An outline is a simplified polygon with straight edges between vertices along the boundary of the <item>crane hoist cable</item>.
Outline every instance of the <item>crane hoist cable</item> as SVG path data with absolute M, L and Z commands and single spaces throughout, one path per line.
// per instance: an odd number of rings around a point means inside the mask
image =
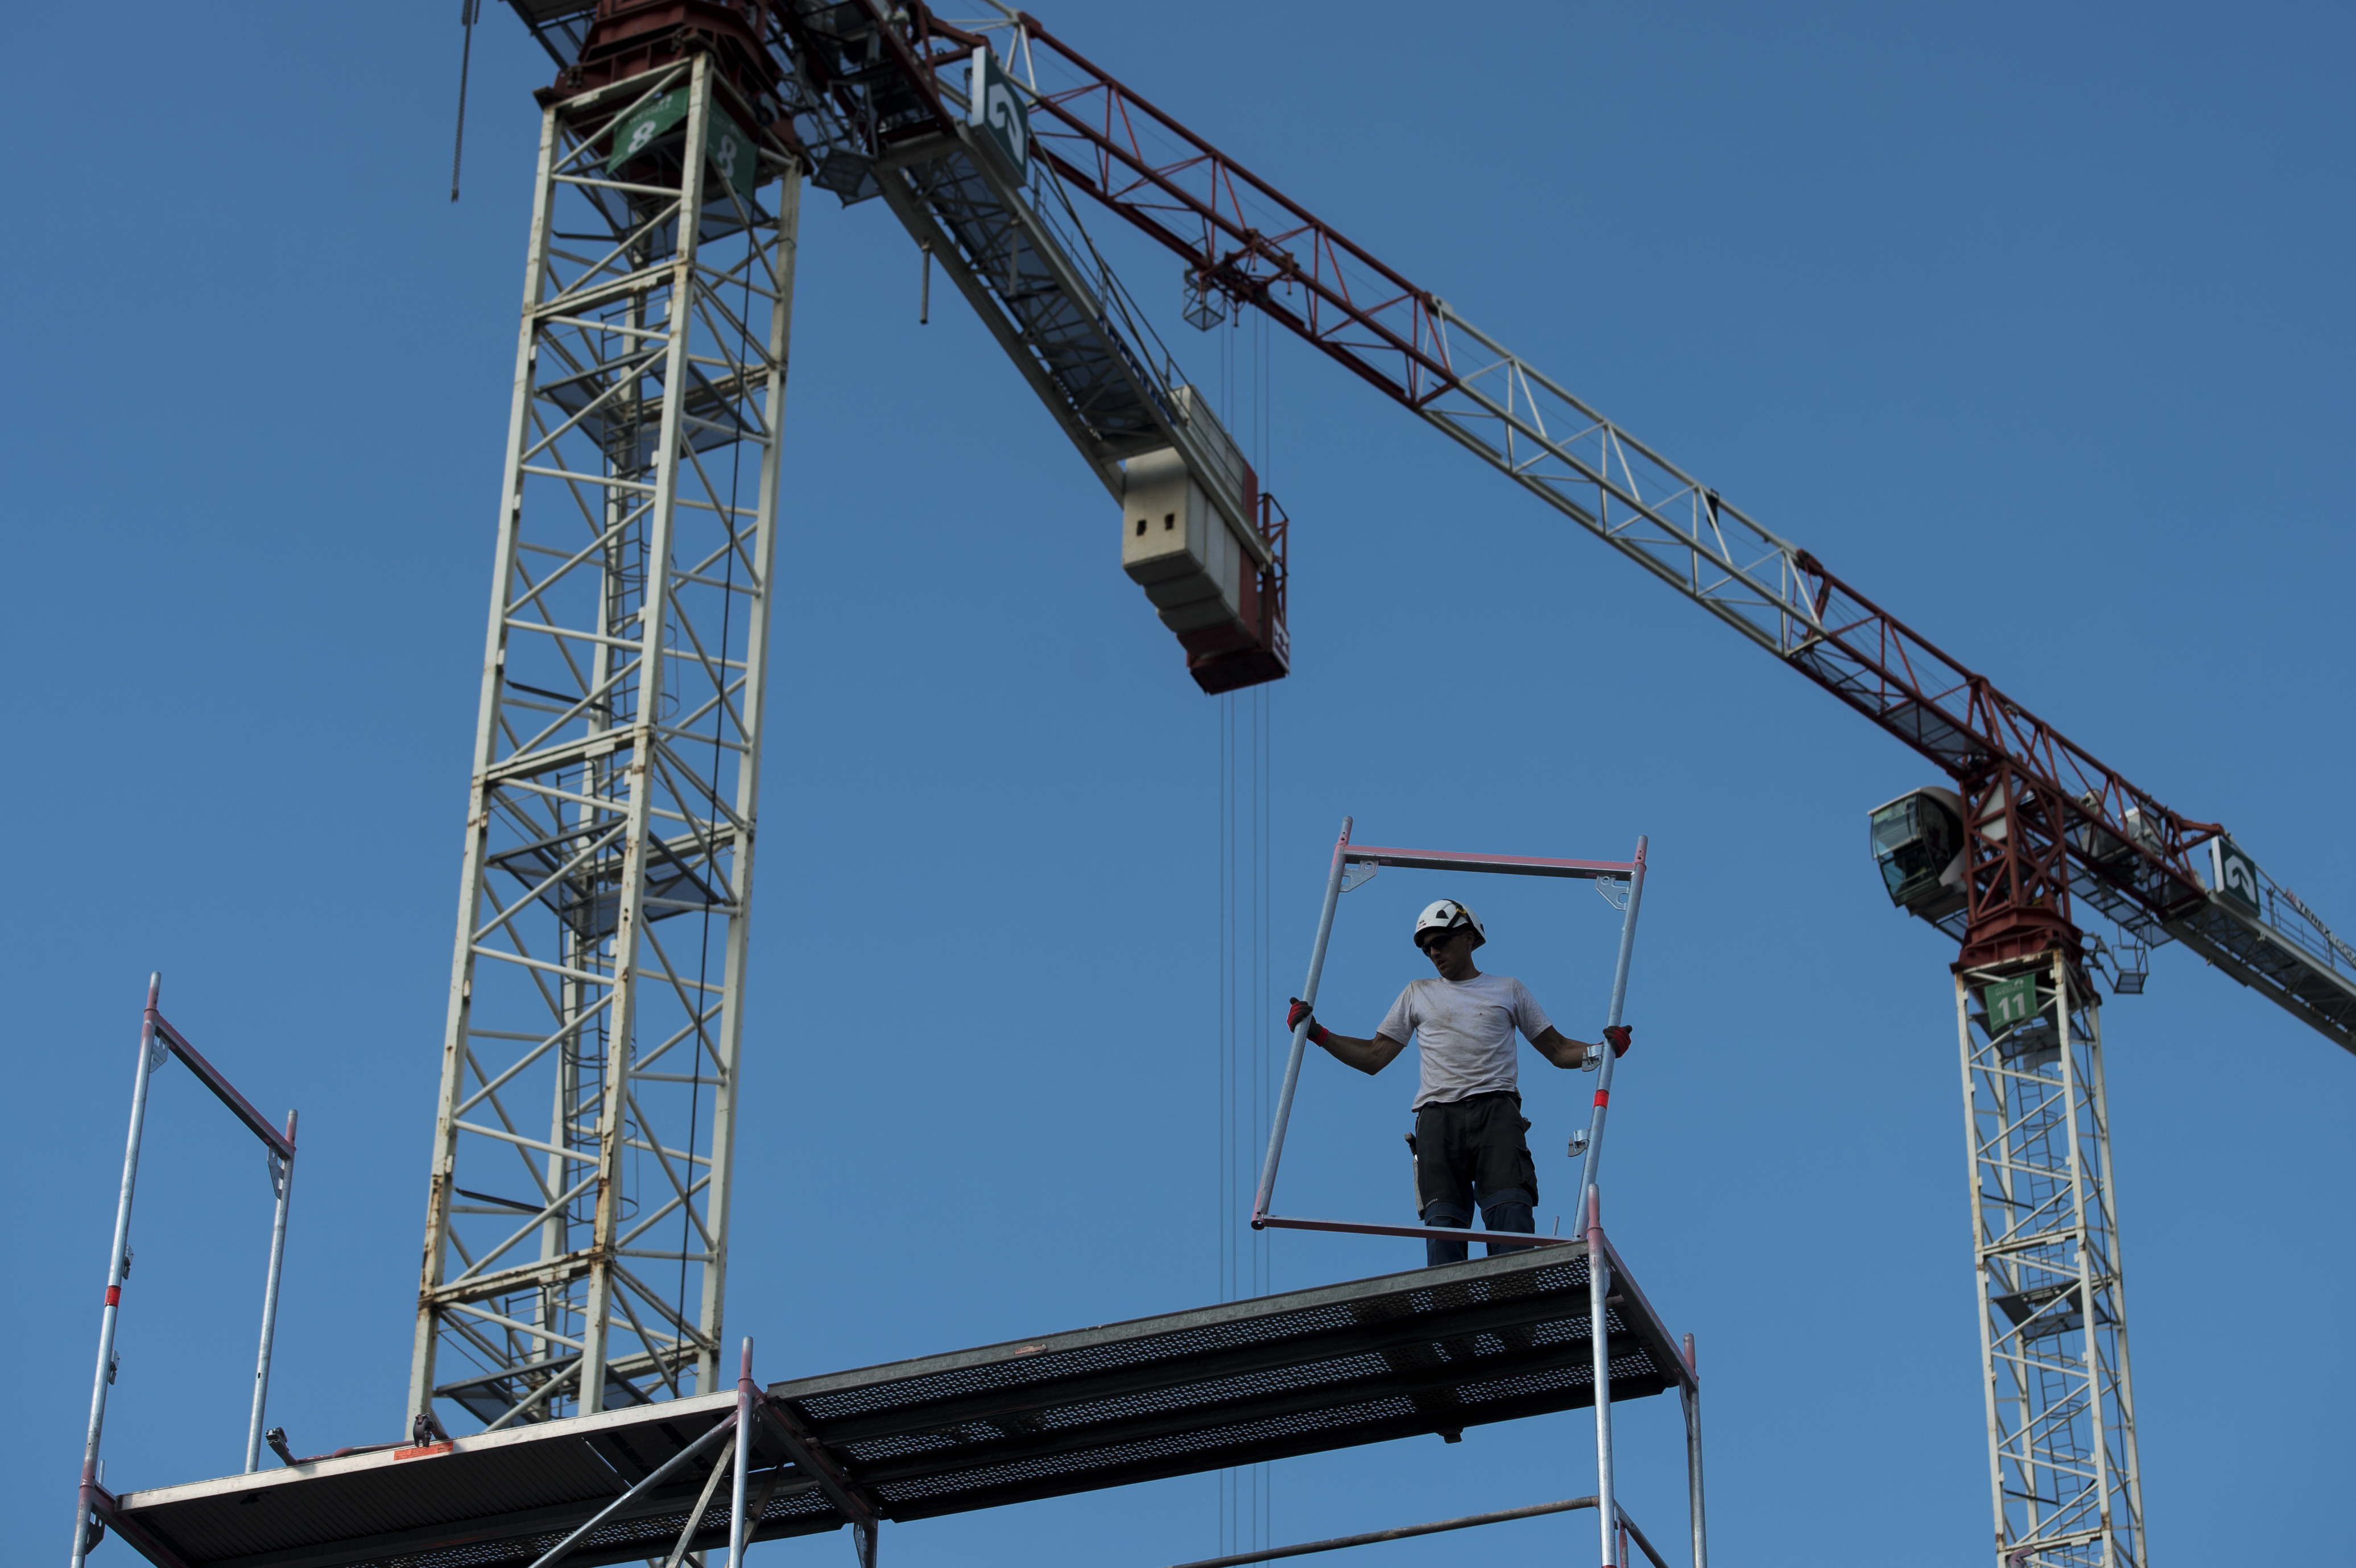
M 1219 992 L 1220 1090 L 1216 1133 L 1219 1176 L 1215 1227 L 1222 1301 L 1274 1292 L 1272 1233 L 1237 1224 L 1252 1189 L 1255 1141 L 1271 1111 L 1272 1016 L 1272 684 L 1261 683 L 1217 696 L 1221 921 Z M 1257 1550 L 1272 1541 L 1273 1472 L 1268 1462 L 1221 1472 L 1216 1499 L 1217 1542 L 1220 1552 Z M 1222 407 L 1237 413 L 1238 379 L 1254 389 L 1247 431 L 1256 472 L 1267 473 L 1265 389 L 1269 342 L 1264 322 L 1255 322 L 1247 362 L 1238 367 L 1243 313 L 1235 311 L 1216 336 Z
M 1216 973 L 1218 1092 L 1215 1132 L 1216 1206 L 1214 1220 L 1220 1300 L 1229 1302 L 1274 1291 L 1269 1234 L 1238 1223 L 1252 1190 L 1254 1139 L 1269 1115 L 1273 1053 L 1269 1023 L 1273 1005 L 1271 927 L 1272 733 L 1270 687 L 1219 694 L 1215 709 L 1219 767 L 1216 812 L 1219 912 Z M 1273 1477 L 1264 1462 L 1221 1472 L 1216 1503 L 1219 1548 L 1223 1552 L 1264 1546 L 1269 1538 Z

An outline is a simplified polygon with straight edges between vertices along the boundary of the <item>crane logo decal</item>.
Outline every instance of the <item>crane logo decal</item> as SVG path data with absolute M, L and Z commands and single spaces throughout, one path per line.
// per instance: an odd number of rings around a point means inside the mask
M 997 62 L 991 49 L 982 46 L 971 57 L 968 121 L 997 150 L 1018 180 L 1026 178 L 1029 139 L 1026 110 L 1015 85 Z
M 2254 861 L 2229 840 L 2222 837 L 2211 841 L 2213 880 L 2217 889 L 2254 912 L 2263 913 L 2259 872 Z

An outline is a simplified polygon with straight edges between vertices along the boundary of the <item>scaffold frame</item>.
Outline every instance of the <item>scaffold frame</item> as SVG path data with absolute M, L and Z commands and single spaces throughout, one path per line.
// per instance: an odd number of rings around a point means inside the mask
M 1622 918 L 1611 995 L 1578 1191 L 1595 1316 L 1601 1318 L 1612 1277 L 1611 1253 L 1601 1223 L 1600 1165 L 1616 1051 L 1608 1045 L 1610 1031 L 1622 1022 L 1648 858 L 1648 838 L 1640 835 L 1631 861 L 1622 862 L 1353 845 L 1354 817 L 1344 816 L 1333 850 L 1301 999 L 1313 1008 L 1341 894 L 1369 880 L 1384 865 L 1467 873 L 1540 876 L 1593 880 Z M 1250 1220 L 1253 1230 L 1270 1228 L 1487 1243 L 1493 1256 L 1502 1248 L 1537 1250 L 1569 1244 L 1571 1238 L 1483 1230 L 1280 1216 L 1272 1212 L 1274 1189 L 1314 1015 L 1306 1012 L 1294 1027 Z M 1594 1349 L 1598 1521 L 1603 1568 L 1622 1568 L 1626 1559 L 1614 1492 L 1610 1359 L 1599 1339 Z M 1685 1404 L 1696 1568 L 1706 1564 L 1697 1380 Z
M 119 1501 L 132 1543 L 158 1568 L 589 1568 L 851 1528 L 862 1563 L 872 1568 L 881 1522 L 905 1523 L 1390 1440 L 1459 1436 L 1466 1428 L 1678 1392 L 1691 1413 L 1699 1389 L 1688 1341 L 1682 1349 L 1610 1246 L 1583 1240 L 1567 1248 L 1530 1250 L 761 1385 L 742 1361 L 737 1388 L 559 1420 L 300 1460 L 286 1468 L 126 1492 Z
M 1314 1007 L 1341 894 L 1365 883 L 1382 867 L 1572 879 L 1594 881 L 1622 917 L 1606 1028 L 1621 1024 L 1646 869 L 1649 840 L 1640 836 L 1633 859 L 1624 862 L 1416 849 L 1353 844 L 1354 817 L 1345 817 L 1334 848 L 1301 999 Z M 1569 1238 L 1471 1229 L 1280 1216 L 1272 1211 L 1273 1193 L 1312 1021 L 1305 1017 L 1293 1031 L 1250 1218 L 1251 1228 L 1295 1229 L 1412 1238 L 1476 1241 L 1497 1246 L 1546 1246 L 1564 1244 Z M 1616 1053 L 1602 1050 L 1584 1147 L 1577 1210 L 1583 1214 L 1597 1180 Z
M 123 1294 L 132 1262 L 130 1229 L 153 1073 L 174 1056 L 265 1147 L 273 1199 L 273 1217 L 263 1294 L 259 1345 L 244 1453 L 245 1473 L 259 1469 L 296 1153 L 297 1112 L 290 1109 L 282 1133 L 160 1012 L 160 973 L 151 974 L 143 1011 L 127 1138 L 112 1234 L 112 1246 L 102 1307 L 92 1396 L 78 1493 L 70 1564 L 80 1568 L 101 1528 L 112 1529 L 137 1544 L 141 1529 L 122 1520 L 114 1496 L 103 1488 L 101 1455 L 108 1394 L 116 1378 L 116 1339 Z

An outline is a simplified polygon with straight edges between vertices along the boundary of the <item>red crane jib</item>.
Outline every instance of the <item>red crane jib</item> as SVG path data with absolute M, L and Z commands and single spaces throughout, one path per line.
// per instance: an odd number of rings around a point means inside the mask
M 1954 777 L 1967 798 L 1974 884 L 1966 960 L 1982 963 L 2078 942 L 2069 909 L 2074 893 L 2136 927 L 2180 918 L 2207 897 L 2190 853 L 2222 830 L 2168 808 L 1800 552 L 1821 625 L 1781 651 L 1787 661 Z M 1252 304 L 1398 403 L 1415 411 L 1461 385 L 1437 325 L 1436 299 L 1088 60 L 1025 14 L 1028 46 L 1057 59 L 1077 83 L 1041 93 L 1032 117 L 1041 151 L 1064 178 L 1183 259 L 1197 281 Z M 1286 226 L 1270 232 L 1247 219 L 1246 197 L 1255 210 L 1282 213 Z
M 2207 899 L 2190 853 L 2222 830 L 2169 809 L 1838 579 L 1804 550 L 1791 557 L 1815 617 L 1783 637 L 1780 656 L 1954 777 L 1965 797 L 1972 866 L 1966 960 L 1978 963 L 2078 942 L 2070 904 L 2082 898 L 2138 932 L 2182 918 Z M 1196 282 L 1251 304 L 1392 399 L 1414 411 L 1464 386 L 1452 364 L 1436 299 L 1023 15 L 1023 46 L 1059 64 L 1071 84 L 1042 90 L 1031 108 L 1036 151 L 1068 182 L 1183 259 Z M 604 0 L 580 63 L 565 78 L 617 77 L 680 52 L 683 27 L 705 30 L 734 85 L 776 83 L 776 66 L 757 44 L 769 24 L 759 0 Z M 929 84 L 930 64 L 942 45 L 966 51 L 983 40 L 913 4 L 880 31 L 890 62 L 908 83 L 876 132 L 884 143 L 947 127 Z M 1190 673 L 1209 691 L 1269 678 L 1290 663 L 1282 637 L 1282 571 L 1258 588 L 1271 631 L 1259 647 L 1188 648 Z M 788 7 L 776 17 L 820 92 L 842 94 L 859 71 L 820 36 L 817 17 Z M 1266 229 L 1247 215 L 1249 210 L 1280 215 Z

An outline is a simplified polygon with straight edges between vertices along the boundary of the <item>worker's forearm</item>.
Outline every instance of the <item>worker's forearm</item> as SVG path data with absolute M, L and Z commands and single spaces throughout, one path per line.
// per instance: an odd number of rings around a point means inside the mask
M 1326 1029 L 1323 1039 L 1316 1041 L 1326 1048 L 1326 1054 L 1363 1073 L 1376 1073 L 1390 1066 L 1407 1046 L 1381 1032 L 1369 1041 Z
M 1370 1075 L 1376 1073 L 1388 1062 L 1393 1053 L 1383 1051 L 1379 1040 L 1349 1037 L 1329 1029 L 1318 1043 L 1339 1061 Z
M 1601 1051 L 1601 1046 L 1574 1040 L 1563 1035 L 1557 1029 L 1549 1029 L 1546 1035 L 1532 1044 L 1554 1064 L 1560 1068 L 1573 1070 L 1583 1067 L 1590 1052 Z

